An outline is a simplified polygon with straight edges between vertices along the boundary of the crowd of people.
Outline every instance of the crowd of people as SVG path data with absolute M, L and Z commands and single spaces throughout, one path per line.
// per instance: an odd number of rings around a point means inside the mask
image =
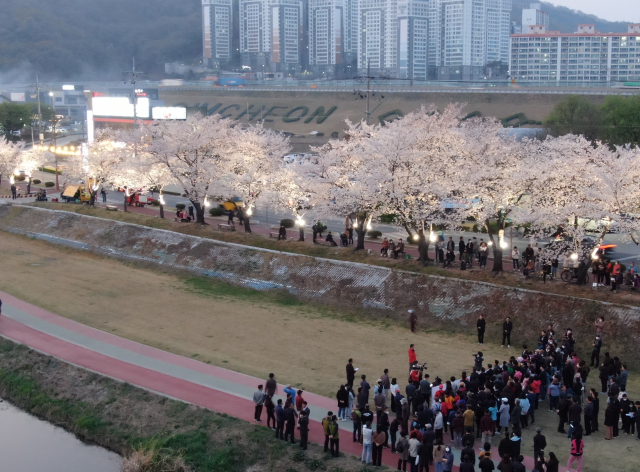
M 569 438 L 567 471 L 575 461 L 580 472 L 584 450 L 583 437 L 592 435 L 602 424 L 606 429 L 606 440 L 613 440 L 621 434 L 634 434 L 636 430 L 640 441 L 640 401 L 632 402 L 626 392 L 628 373 L 626 364 L 606 351 L 600 360 L 604 337 L 604 318 L 596 320 L 591 358 L 578 358 L 573 331 L 569 329 L 559 336 L 552 325 L 540 332 L 536 346 L 531 349 L 524 344 L 520 354 L 503 361 L 486 362 L 482 352 L 477 352 L 470 370 L 444 380 L 437 376 L 432 379 L 425 363 L 420 363 L 413 343 L 408 350 L 409 371 L 392 378 L 386 368 L 376 381 L 370 382 L 363 373 L 356 384 L 357 369 L 350 358 L 346 368 L 346 382 L 337 391 L 337 415 L 330 410 L 322 422 L 325 438 L 324 451 L 339 456 L 339 422 L 351 420 L 353 427 L 351 440 L 362 445 L 361 462 L 380 467 L 385 448 L 397 455 L 397 470 L 416 472 L 428 471 L 433 463 L 436 472 L 452 471 L 454 463 L 453 449 L 461 450 L 460 472 L 488 472 L 496 469 L 503 472 L 522 472 L 526 470 L 522 450 L 522 430 L 535 427 L 537 411 L 546 407 L 558 416 L 557 433 Z M 272 421 L 277 438 L 294 441 L 295 422 L 298 417 L 301 438 L 300 447 L 307 448 L 309 410 L 301 391 L 288 386 L 285 390 L 286 401 L 278 400 L 275 406 L 271 400 L 277 386 L 271 373 L 265 392 L 261 395 L 262 385 L 256 395 L 256 421 L 260 421 L 261 405 L 266 405 L 268 422 Z M 547 439 L 538 426 L 532 443 L 535 472 L 555 472 L 559 470 L 559 462 L 554 452 L 547 452 Z M 508 317 L 503 324 L 503 345 L 510 347 L 511 321 Z M 482 315 L 478 320 L 478 343 L 483 345 L 486 323 Z M 587 388 L 587 382 L 595 376 L 591 369 L 598 370 L 601 389 Z

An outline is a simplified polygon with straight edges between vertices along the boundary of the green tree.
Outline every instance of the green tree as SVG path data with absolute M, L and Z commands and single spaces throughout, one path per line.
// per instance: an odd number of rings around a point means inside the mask
M 559 136 L 569 134 L 584 135 L 587 140 L 594 141 L 600 138 L 601 132 L 602 120 L 600 108 L 583 97 L 578 95 L 569 95 L 565 98 L 556 104 L 550 115 L 544 120 L 543 125 L 550 129 L 552 136 Z
M 640 142 L 640 96 L 608 96 L 602 109 L 602 118 L 603 126 L 601 139 L 606 142 L 611 146 L 616 146 L 628 144 L 636 147 Z
M 13 135 L 12 132 L 21 130 L 25 127 L 31 125 L 33 114 L 31 104 L 22 104 L 11 102 L 5 102 L 0 105 L 0 122 L 5 133 L 5 137 L 7 141 L 17 141 L 19 138 Z

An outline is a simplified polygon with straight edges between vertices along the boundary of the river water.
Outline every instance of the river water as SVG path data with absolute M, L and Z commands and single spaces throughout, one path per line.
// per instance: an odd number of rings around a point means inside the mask
M 62 429 L 32 416 L 3 401 L 0 406 L 0 470 L 10 472 L 118 472 L 121 464 L 121 456 L 97 446 L 90 446 L 83 443 L 73 435 Z

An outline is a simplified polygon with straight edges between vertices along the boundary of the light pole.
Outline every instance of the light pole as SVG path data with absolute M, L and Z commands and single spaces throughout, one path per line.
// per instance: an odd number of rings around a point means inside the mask
M 49 95 L 51 99 L 53 111 L 52 125 L 53 137 L 53 146 L 55 150 L 57 146 L 56 125 L 58 120 L 56 114 L 55 105 L 54 92 L 50 90 Z M 60 189 L 59 187 L 58 168 L 58 157 L 57 153 L 54 153 L 55 161 L 55 188 L 58 193 Z

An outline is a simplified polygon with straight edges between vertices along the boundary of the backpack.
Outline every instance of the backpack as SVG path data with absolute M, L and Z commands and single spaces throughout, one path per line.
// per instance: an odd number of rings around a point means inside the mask
M 399 453 L 403 453 L 405 449 L 405 446 L 404 441 L 401 441 L 397 443 L 396 447 L 396 451 Z

